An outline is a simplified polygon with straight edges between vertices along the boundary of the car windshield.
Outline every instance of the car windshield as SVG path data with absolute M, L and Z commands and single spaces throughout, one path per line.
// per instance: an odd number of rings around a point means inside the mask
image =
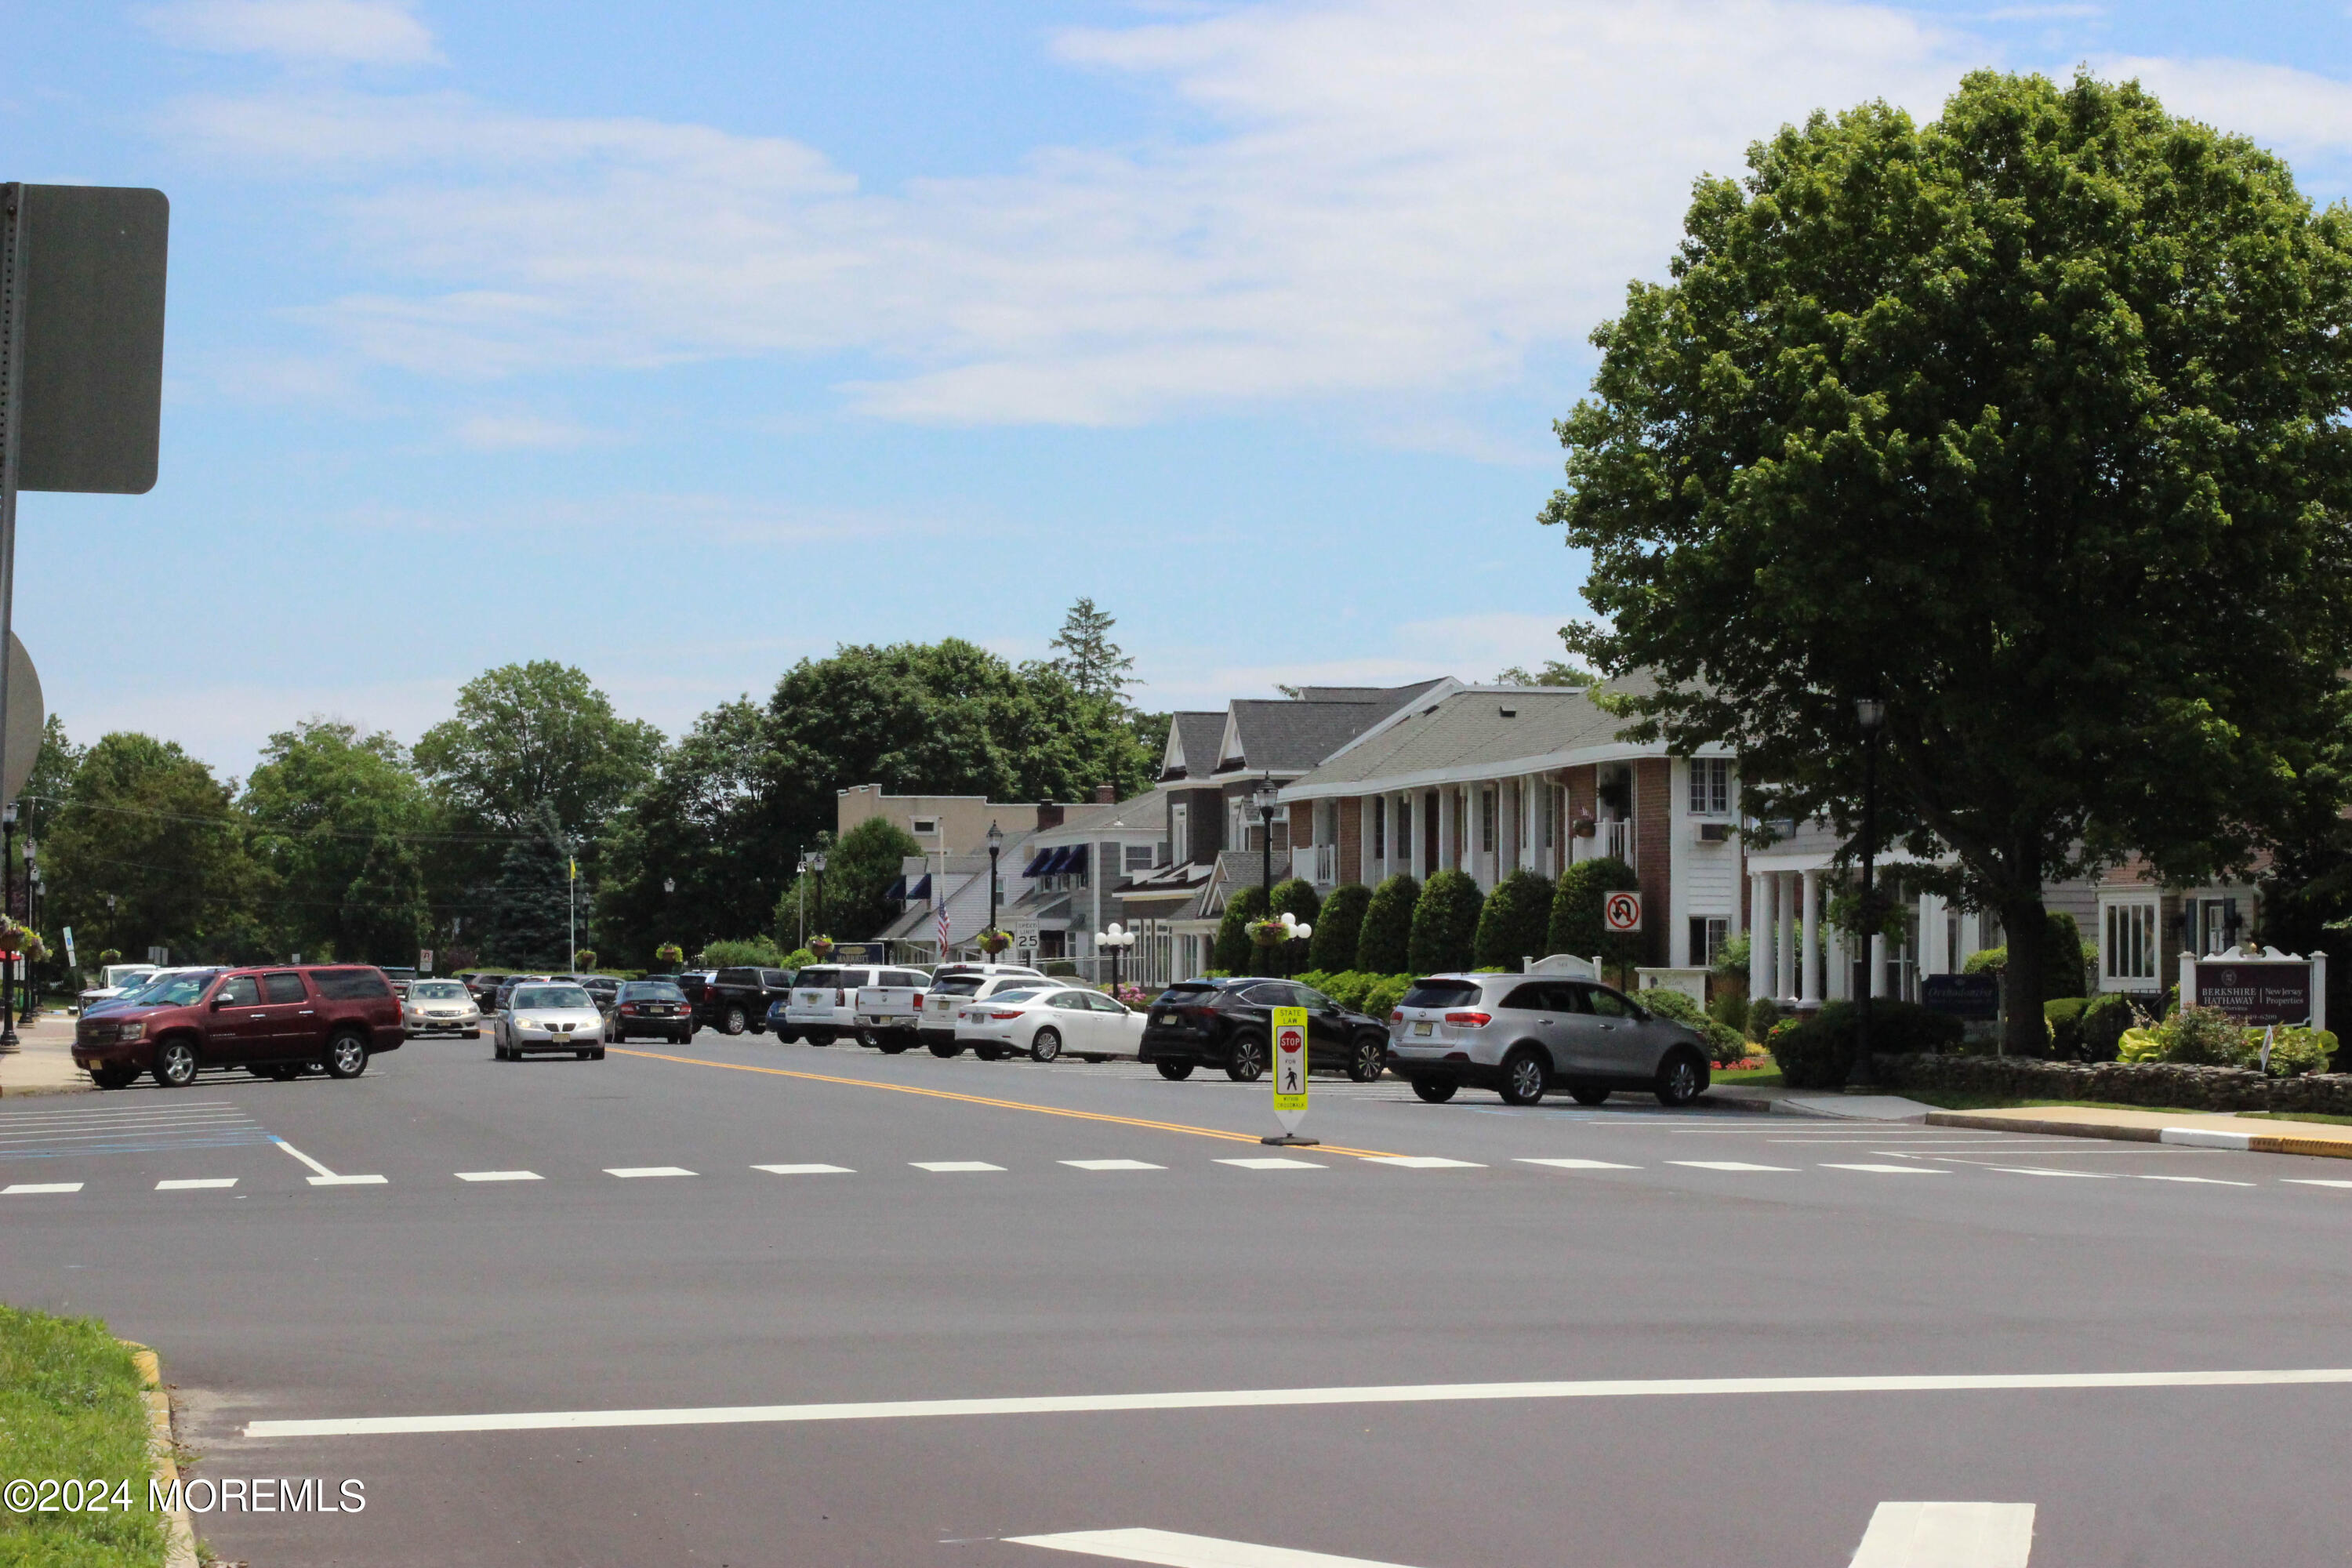
M 1479 986 L 1468 981 L 1439 978 L 1419 980 L 1405 992 L 1398 1005 L 1407 1008 L 1440 1008 L 1475 1002 L 1479 996 Z
M 667 982 L 655 983 L 640 983 L 623 984 L 618 994 L 620 999 L 637 1001 L 646 1000 L 677 1002 L 686 1001 L 685 994 L 676 985 Z
M 215 978 L 213 971 L 199 973 L 167 976 L 153 982 L 136 993 L 129 999 L 144 1005 L 165 1006 L 190 1005 L 201 998 Z
M 977 994 L 982 981 L 979 975 L 955 975 L 934 981 L 931 988 L 934 994 L 944 996 L 971 996 Z
M 410 988 L 411 999 L 436 1001 L 462 1001 L 467 999 L 468 994 L 464 985 L 454 981 L 415 982 Z
M 593 1005 L 585 991 L 576 985 L 536 985 L 517 988 L 513 1005 L 516 1008 L 551 1010 L 589 1008 Z
M 813 967 L 800 971 L 795 982 L 796 987 L 816 989 L 837 988 L 841 973 L 838 969 Z
M 1213 998 L 1219 989 L 1215 985 L 1205 984 L 1172 985 L 1163 992 L 1159 999 L 1161 1003 L 1199 1005 Z

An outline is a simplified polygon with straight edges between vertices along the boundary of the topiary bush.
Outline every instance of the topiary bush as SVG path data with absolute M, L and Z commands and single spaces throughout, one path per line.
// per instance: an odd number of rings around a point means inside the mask
M 1457 870 L 1444 870 L 1432 877 L 1423 888 L 1412 921 L 1407 967 L 1422 973 L 1469 968 L 1475 962 L 1475 935 L 1484 900 L 1473 877 Z
M 1745 1059 L 1748 1043 L 1740 1033 L 1708 1015 L 1699 1003 L 1682 992 L 1659 985 L 1639 991 L 1635 998 L 1650 1013 L 1692 1027 L 1706 1043 L 1710 1059 L 1715 1065 L 1728 1065 Z
M 2135 1010 L 2128 999 L 2121 994 L 2109 994 L 2088 1000 L 2080 1019 L 2077 1031 L 2082 1060 L 2092 1062 L 2112 1061 L 2117 1059 L 2119 1039 L 2135 1023 Z
M 1294 877 L 1277 882 L 1273 889 L 1270 913 L 1276 918 L 1286 912 L 1292 914 L 1298 922 L 1312 925 L 1318 921 L 1321 902 L 1311 883 L 1303 879 Z
M 1843 1086 L 1850 1063 L 1836 1037 L 1823 1027 L 1819 1016 L 1811 1019 L 1783 1018 L 1772 1025 L 1763 1043 L 1781 1074 L 1784 1087 L 1794 1089 L 1826 1089 Z
M 1371 894 L 1364 915 L 1354 965 L 1360 971 L 1379 974 L 1394 974 L 1410 967 L 1412 926 L 1421 890 L 1419 883 L 1409 874 L 1398 873 L 1385 879 Z
M 1640 883 L 1634 869 L 1621 859 L 1604 857 L 1577 863 L 1565 873 L 1558 883 L 1547 931 L 1545 952 L 1590 958 L 1598 954 L 1607 965 L 1622 966 L 1640 963 L 1646 950 L 1642 933 L 1611 933 L 1605 928 L 1604 904 L 1609 892 L 1639 890 Z
M 1503 878 L 1485 900 L 1475 928 L 1474 949 L 1476 963 L 1513 973 L 1521 973 L 1525 958 L 1546 954 L 1551 907 L 1555 890 L 1550 879 L 1521 868 Z
M 1769 996 L 1748 1000 L 1744 1022 L 1746 1034 L 1750 1040 L 1760 1043 L 1767 1040 L 1772 1029 L 1781 1019 L 1781 1010 L 1777 1001 Z
M 1234 889 L 1228 898 L 1213 949 L 1213 960 L 1216 969 L 1231 975 L 1261 973 L 1258 952 L 1247 931 L 1247 925 L 1265 914 L 1266 901 L 1264 888 L 1254 884 Z
M 1358 882 L 1338 886 L 1323 902 L 1320 915 L 1313 922 L 1315 930 L 1309 942 L 1308 960 L 1313 969 L 1332 973 L 1356 971 L 1360 937 L 1366 911 L 1373 895 L 1370 889 Z

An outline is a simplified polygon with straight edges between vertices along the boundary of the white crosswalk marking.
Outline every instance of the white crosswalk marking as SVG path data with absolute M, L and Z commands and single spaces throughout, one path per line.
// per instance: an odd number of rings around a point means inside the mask
M 1515 1162 L 1560 1169 L 1583 1170 L 1633 1170 L 1643 1168 L 1639 1166 L 1596 1160 L 1570 1158 L 1522 1158 Z
M 2282 1180 L 2292 1184 L 2299 1184 L 2335 1188 L 2352 1188 L 2352 1181 L 2312 1178 L 2283 1178 Z
M 693 1171 L 675 1166 L 606 1168 L 605 1173 L 617 1178 L 627 1179 L 688 1176 L 698 1174 Z
M 1008 1538 L 1008 1543 L 1023 1544 L 1098 1558 L 1157 1565 L 1160 1568 L 1405 1568 L 1400 1564 L 1147 1529 L 1119 1529 Z
M 1744 1173 L 1754 1172 L 1770 1172 L 1791 1173 L 1797 1168 L 1760 1164 L 1732 1161 L 1670 1161 L 1671 1164 L 1720 1172 Z
M 1850 1568 L 2027 1568 L 2032 1547 L 2035 1505 L 1979 1502 L 1885 1502 L 1879 1503 Z
M 1150 1171 L 1165 1170 L 1165 1166 L 1133 1160 L 1120 1159 L 1105 1160 L 1063 1160 L 1060 1163 L 1077 1169 L 1093 1172 L 1136 1171 Z
M 782 1175 L 839 1173 L 856 1173 L 852 1169 L 826 1163 L 784 1163 L 781 1164 L 754 1164 L 751 1169 Z
M 82 1190 L 82 1182 L 42 1184 L 15 1184 L 0 1189 L 0 1195 L 26 1195 L 76 1193 Z
M 1216 1163 L 1240 1168 L 1254 1170 L 1319 1170 L 1328 1168 L 1318 1163 L 1279 1157 L 1255 1157 L 1252 1158 L 1219 1158 Z
M 1919 1166 L 1874 1163 L 1825 1163 L 1822 1168 L 1874 1173 L 1928 1174 L 1948 1174 L 1952 1173 L 1946 1169 Z
M 236 1184 L 238 1177 L 223 1178 L 175 1179 L 159 1180 L 154 1186 L 156 1191 L 221 1189 L 234 1188 Z
M 1473 1168 L 1486 1168 L 1477 1163 L 1430 1156 L 1381 1155 L 1369 1157 L 1365 1163 L 1412 1169 Z
M 459 1172 L 454 1173 L 457 1180 L 471 1183 L 536 1182 L 543 1179 L 539 1173 L 526 1170 L 502 1170 L 498 1171 Z
M 952 1162 L 911 1162 L 915 1168 L 936 1173 L 999 1173 L 1005 1171 L 1005 1167 L 983 1162 L 972 1161 Z
M 2006 1173 L 2017 1173 L 2029 1175 L 2091 1179 L 2113 1179 L 2115 1173 L 2100 1173 L 2049 1168 L 2017 1168 L 1994 1166 L 1987 1169 Z M 2352 1182 L 2340 1184 L 2352 1185 Z
M 2219 1184 L 2243 1187 L 2253 1186 L 2253 1183 L 2196 1176 L 2137 1173 L 2138 1179 L 2197 1184 Z
M 387 1178 L 381 1174 L 355 1174 L 350 1175 L 331 1174 L 311 1176 L 307 1179 L 309 1184 L 314 1186 L 335 1186 L 387 1184 Z

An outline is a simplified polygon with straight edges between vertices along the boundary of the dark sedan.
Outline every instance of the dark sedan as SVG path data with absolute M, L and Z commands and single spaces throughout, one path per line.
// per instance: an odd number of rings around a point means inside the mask
M 639 980 L 622 983 L 607 1013 L 606 1038 L 615 1043 L 625 1043 L 636 1036 L 649 1036 L 682 1045 L 689 1043 L 695 1029 L 694 1008 L 683 991 L 670 980 Z
M 1140 1040 L 1139 1060 L 1156 1065 L 1163 1079 L 1182 1079 L 1197 1067 L 1222 1068 L 1234 1081 L 1255 1081 L 1268 1068 L 1272 1008 L 1300 1007 L 1308 1015 L 1308 1069 L 1342 1070 L 1355 1082 L 1373 1082 L 1383 1073 L 1389 1040 L 1384 1022 L 1348 1009 L 1321 993 L 1291 981 L 1261 977 L 1190 980 L 1170 986 L 1150 1006 Z

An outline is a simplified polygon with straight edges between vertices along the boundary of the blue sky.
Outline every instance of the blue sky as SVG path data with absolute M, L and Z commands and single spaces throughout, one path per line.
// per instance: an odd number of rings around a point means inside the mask
M 1863 5 L 1691 0 L 1640 6 L 1513 1 L 782 5 L 728 0 L 163 0 L 135 5 L 5 3 L 12 67 L 0 98 L 7 178 L 162 186 L 174 202 L 163 478 L 145 497 L 24 499 L 17 624 L 72 734 L 146 728 L 241 773 L 270 731 L 322 712 L 415 738 L 483 668 L 536 656 L 579 663 L 627 710 L 677 732 L 698 712 L 842 642 L 960 636 L 1034 658 L 1078 594 L 1115 614 L 1151 706 L 1212 706 L 1287 681 L 1475 677 L 1557 654 L 1553 628 L 1577 614 L 1581 563 L 1532 520 L 1559 472 L 1549 425 L 1586 386 L 1589 331 L 1670 253 L 1687 185 L 1787 120 L 1880 96 L 1929 115 L 1962 71 L 1979 66 L 2140 75 L 2173 106 L 2278 147 L 2324 200 L 2352 184 L 2352 22 L 2343 5 Z

